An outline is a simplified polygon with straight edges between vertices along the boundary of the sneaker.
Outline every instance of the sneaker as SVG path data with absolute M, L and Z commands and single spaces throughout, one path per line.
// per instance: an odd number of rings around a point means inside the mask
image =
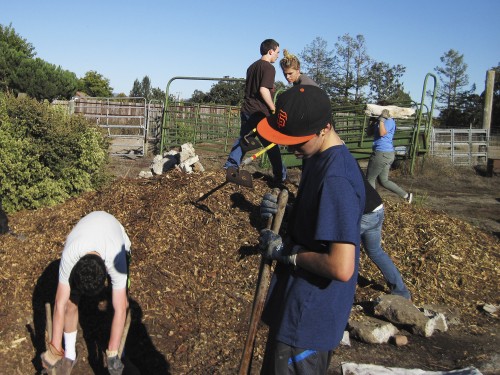
M 413 195 L 412 193 L 408 193 L 407 197 L 405 198 L 408 204 L 411 204 L 412 203 Z

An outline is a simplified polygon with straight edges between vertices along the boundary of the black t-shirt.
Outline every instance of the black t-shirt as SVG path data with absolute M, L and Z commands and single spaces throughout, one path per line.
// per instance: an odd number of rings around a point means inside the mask
M 262 98 L 259 91 L 261 86 L 268 88 L 272 91 L 274 90 L 275 68 L 270 62 L 260 59 L 249 66 L 246 77 L 244 102 L 241 108 L 242 112 L 250 115 L 259 112 L 264 114 L 264 116 L 269 116 L 270 112 L 268 107 Z

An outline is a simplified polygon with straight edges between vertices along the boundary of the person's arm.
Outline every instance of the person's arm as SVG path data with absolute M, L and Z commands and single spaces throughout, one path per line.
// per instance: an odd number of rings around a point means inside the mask
M 387 130 L 385 126 L 384 119 L 381 119 L 379 122 L 379 133 L 381 137 L 385 136 L 387 134 Z
M 68 284 L 58 283 L 56 294 L 53 314 L 52 329 L 52 339 L 51 343 L 57 350 L 62 351 L 62 342 L 63 332 L 66 326 L 70 323 L 74 323 L 75 320 L 74 313 L 78 311 L 72 308 L 69 317 L 66 313 L 69 302 L 70 292 L 70 288 Z M 71 325 L 75 327 L 77 326 L 78 317 L 76 314 L 76 323 Z M 66 318 L 72 321 L 70 322 L 66 322 Z
M 355 245 L 348 243 L 331 243 L 330 246 L 329 253 L 319 253 L 303 250 L 297 254 L 296 261 L 296 265 L 301 267 L 310 272 L 326 278 L 333 279 L 345 282 L 351 278 L 354 272 L 355 266 Z
M 275 106 L 272 97 L 270 89 L 265 87 L 260 87 L 259 90 L 261 96 L 271 112 L 274 112 L 275 110 Z
M 112 302 L 114 310 L 114 314 L 111 327 L 111 331 L 110 338 L 108 346 L 108 351 L 117 351 L 119 347 L 124 328 L 128 303 L 126 288 L 121 289 L 112 289 Z
M 275 260 L 284 264 L 298 266 L 312 273 L 325 278 L 338 280 L 344 282 L 348 281 L 353 275 L 355 268 L 355 245 L 350 243 L 330 242 L 328 253 L 319 253 L 308 250 L 302 246 L 289 242 L 285 245 L 282 240 L 281 236 L 268 229 L 264 229 L 260 231 L 259 243 L 259 247 L 264 257 L 268 259 Z

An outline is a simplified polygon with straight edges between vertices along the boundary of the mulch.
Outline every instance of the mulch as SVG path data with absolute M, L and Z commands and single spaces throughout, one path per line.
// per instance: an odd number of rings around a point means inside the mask
M 28 374 L 40 369 L 37 357 L 44 348 L 44 303 L 53 300 L 57 277 L 57 264 L 66 236 L 81 217 L 94 210 L 103 210 L 115 215 L 124 226 L 132 241 L 131 290 L 132 323 L 125 351 L 128 357 L 144 374 L 227 374 L 236 372 L 245 340 L 260 259 L 256 248 L 258 232 L 263 226 L 258 213 L 261 196 L 271 188 L 265 177 L 256 178 L 253 190 L 224 182 L 226 177 L 221 170 L 189 175 L 173 170 L 151 179 L 119 178 L 100 191 L 86 193 L 55 207 L 19 212 L 10 216 L 10 226 L 16 234 L 0 236 L 0 362 L 5 373 Z M 440 304 L 458 310 L 465 328 L 477 334 L 484 333 L 478 320 L 482 313 L 480 308 L 484 303 L 498 304 L 499 239 L 465 222 L 415 204 L 410 205 L 387 198 L 383 245 L 398 267 L 411 292 L 415 305 Z M 83 359 L 74 374 L 104 373 L 102 351 L 105 347 L 109 329 L 110 309 L 107 305 L 108 295 L 104 294 L 95 299 L 86 301 L 79 315 L 82 331 L 77 346 Z M 356 302 L 368 301 L 387 291 L 381 274 L 366 256 L 362 255 Z M 256 341 L 254 363 L 257 368 L 262 356 L 266 335 L 266 327 L 260 327 Z M 287 186 L 293 198 L 297 186 L 289 182 Z M 197 203 L 200 197 L 212 190 L 212 194 Z

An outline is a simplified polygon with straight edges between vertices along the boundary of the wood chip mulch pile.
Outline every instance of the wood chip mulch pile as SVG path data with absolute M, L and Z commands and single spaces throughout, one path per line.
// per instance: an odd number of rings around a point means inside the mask
M 173 171 L 151 179 L 118 179 L 110 186 L 98 192 L 90 192 L 55 207 L 17 213 L 9 217 L 11 227 L 16 234 L 0 236 L 0 362 L 6 373 L 28 374 L 39 368 L 37 357 L 44 348 L 44 302 L 53 299 L 57 277 L 57 264 L 66 236 L 81 217 L 94 210 L 104 210 L 116 216 L 124 226 L 132 241 L 131 287 L 130 294 L 133 319 L 126 346 L 126 354 L 142 373 L 158 374 L 169 373 L 185 374 L 236 373 L 246 335 L 260 259 L 256 247 L 259 229 L 263 227 L 259 214 L 259 205 L 262 195 L 271 189 L 264 180 L 256 180 L 254 190 L 224 183 L 225 175 L 219 171 L 188 175 Z M 441 304 L 459 309 L 462 323 L 474 327 L 481 305 L 487 303 L 498 304 L 498 270 L 499 243 L 498 239 L 462 221 L 420 207 L 387 200 L 383 239 L 384 247 L 399 268 L 412 293 L 414 305 Z M 110 315 L 105 302 L 107 296 L 100 296 L 97 301 L 89 300 L 82 307 L 80 322 L 84 334 L 79 336 L 77 347 L 81 352 L 83 363 L 73 370 L 76 375 L 102 371 L 101 350 L 106 348 Z M 356 302 L 366 301 L 377 297 L 385 286 L 379 270 L 363 255 L 359 275 L 366 281 L 357 289 Z M 256 342 L 255 361 L 260 361 L 266 336 L 265 327 L 260 327 Z M 297 186 L 288 186 L 293 197 Z M 204 200 L 197 202 L 199 198 L 212 191 Z M 87 348 L 96 348 L 91 354 Z

